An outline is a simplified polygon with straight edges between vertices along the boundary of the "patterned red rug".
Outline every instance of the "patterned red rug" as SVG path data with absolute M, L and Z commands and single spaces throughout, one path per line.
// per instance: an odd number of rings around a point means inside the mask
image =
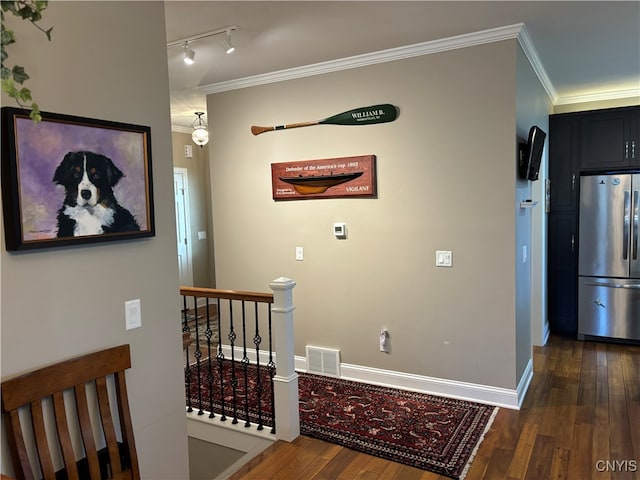
M 305 374 L 301 374 L 299 378 L 301 433 L 345 446 L 362 452 L 458 479 L 464 478 L 467 466 L 470 462 L 497 412 L 497 408 L 492 406 L 344 380 Z
M 302 373 L 299 376 L 299 388 L 301 433 L 347 447 L 355 450 L 457 479 L 463 479 L 477 449 L 497 412 L 497 407 L 340 379 Z M 244 395 L 243 366 L 238 366 L 236 374 L 236 381 L 240 390 L 236 395 L 238 418 L 246 419 L 244 412 L 248 410 L 250 420 L 255 421 L 259 405 L 260 416 L 265 425 L 272 425 L 270 401 L 271 389 L 266 368 L 261 374 L 261 383 L 267 380 L 260 397 L 255 394 Z M 225 402 L 228 416 L 234 398 L 230 388 L 232 369 L 225 370 Z M 190 401 L 194 409 L 199 405 L 197 382 L 192 377 Z M 209 410 L 209 385 L 202 385 L 200 391 L 205 410 Z M 220 389 L 213 387 L 213 398 L 220 398 Z M 220 408 L 220 401 L 213 400 L 214 411 Z M 256 380 L 249 372 L 248 385 Z

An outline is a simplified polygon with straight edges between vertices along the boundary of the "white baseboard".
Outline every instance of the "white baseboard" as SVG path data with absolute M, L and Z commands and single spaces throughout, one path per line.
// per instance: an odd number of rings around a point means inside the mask
M 542 346 L 546 345 L 548 342 L 550 334 L 550 329 L 549 322 L 545 322 L 543 328 L 543 337 Z
M 533 360 L 534 359 L 530 358 L 519 382 L 517 388 L 517 394 L 518 404 L 517 409 L 519 410 L 521 407 L 533 377 Z
M 401 389 L 493 405 L 513 409 L 519 409 L 522 403 L 533 374 L 531 359 L 516 390 L 484 385 L 412 374 L 343 363 L 341 365 L 342 379 L 363 382 L 388 387 Z M 306 357 L 296 356 L 295 361 L 296 370 L 306 372 Z
M 520 409 L 533 375 L 533 364 L 531 358 L 528 363 L 516 389 L 511 389 L 426 376 L 343 363 L 340 364 L 341 378 L 348 380 L 358 381 L 382 386 L 407 390 L 493 405 L 513 409 Z M 307 372 L 306 358 L 302 356 L 295 356 L 295 369 L 300 372 Z M 268 352 L 260 350 L 260 363 L 265 366 L 269 360 Z M 255 350 L 247 351 L 247 356 L 251 363 L 255 363 L 257 356 Z M 236 360 L 241 360 L 243 353 L 241 348 L 235 346 L 234 353 Z M 231 359 L 231 350 L 229 346 L 223 345 L 223 352 L 226 359 Z M 277 365 L 274 352 L 273 358 Z

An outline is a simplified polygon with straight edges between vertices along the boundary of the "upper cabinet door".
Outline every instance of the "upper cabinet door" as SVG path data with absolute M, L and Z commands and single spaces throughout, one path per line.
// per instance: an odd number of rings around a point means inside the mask
M 597 168 L 622 167 L 628 164 L 628 155 L 626 143 L 629 131 L 629 115 L 627 111 L 620 112 L 604 112 L 585 115 L 582 122 L 582 150 L 581 167 L 586 168 Z
M 551 212 L 568 211 L 575 211 L 577 203 L 577 193 L 578 172 L 577 168 L 579 143 L 578 131 L 579 127 L 579 117 L 571 116 L 551 116 L 549 122 L 550 133 L 549 138 L 549 176 L 551 183 L 550 207 Z
M 604 169 L 634 166 L 640 164 L 640 147 L 638 135 L 638 108 L 587 113 L 582 118 L 581 167 L 585 169 Z

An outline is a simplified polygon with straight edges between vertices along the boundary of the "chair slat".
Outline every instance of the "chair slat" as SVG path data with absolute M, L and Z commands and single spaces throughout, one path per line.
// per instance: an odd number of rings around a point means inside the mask
M 91 479 L 100 479 L 100 470 L 97 450 L 92 428 L 87 401 L 86 388 L 84 383 L 75 387 L 75 394 L 76 406 L 84 448 L 86 453 L 86 457 L 88 461 Z
M 113 474 L 122 472 L 122 468 L 120 460 L 120 456 L 115 432 L 114 423 L 110 408 L 106 380 L 104 377 L 96 378 L 96 386 L 98 397 L 102 424 L 111 464 Z
M 15 473 L 18 480 L 33 480 L 35 477 L 32 470 L 24 440 L 18 409 L 11 411 L 8 415 L 10 420 L 6 422 L 7 434 L 8 437 L 16 440 L 9 443 L 9 448 Z
M 43 477 L 47 480 L 55 480 L 55 471 L 52 460 L 45 429 L 42 401 L 39 399 L 31 402 L 31 415 L 38 454 Z
M 140 480 L 139 469 L 137 454 L 133 432 L 133 428 L 131 420 L 126 383 L 125 370 L 116 373 L 116 390 L 117 400 L 120 416 L 121 431 L 123 432 L 123 439 L 130 454 L 130 458 L 132 475 L 132 480 Z
M 57 427 L 58 439 L 62 452 L 68 480 L 79 480 L 78 471 L 75 456 L 72 445 L 71 437 L 69 432 L 66 412 L 65 407 L 64 397 L 62 392 L 57 392 L 53 394 L 53 399 L 54 413 Z
M 55 468 L 61 453 L 64 461 L 66 476 L 70 480 L 101 480 L 101 466 L 94 434 L 101 428 L 104 433 L 109 459 L 109 466 L 101 465 L 109 478 L 139 480 L 140 476 L 125 379 L 125 370 L 131 367 L 129 345 L 121 345 L 48 366 L 2 382 L 2 393 L 1 400 L 8 445 L 16 480 L 34 480 L 42 478 L 34 476 L 37 461 L 44 480 L 55 480 L 56 475 Z M 78 471 L 72 440 L 81 437 L 89 473 Z M 95 383 L 99 413 L 100 426 L 92 424 L 92 412 L 95 407 L 96 399 L 93 395 L 87 396 L 88 383 Z M 125 448 L 127 461 L 121 461 L 120 448 L 116 435 L 118 428 L 122 434 L 122 443 Z M 75 404 L 79 430 L 72 421 L 72 429 L 68 422 L 75 414 L 66 415 Z M 75 402 L 65 402 L 65 390 L 74 390 Z M 116 389 L 107 389 L 107 379 L 110 375 L 114 377 Z M 52 410 L 43 402 L 43 398 L 51 398 L 53 402 Z M 30 416 L 30 423 L 22 422 L 21 417 Z M 120 420 L 120 425 L 116 426 L 112 423 L 117 416 Z M 109 396 L 115 390 L 115 401 L 110 401 Z M 50 429 L 52 444 L 48 442 L 47 433 Z M 110 410 L 112 405 L 119 410 L 116 414 Z M 31 465 L 29 455 L 37 457 Z

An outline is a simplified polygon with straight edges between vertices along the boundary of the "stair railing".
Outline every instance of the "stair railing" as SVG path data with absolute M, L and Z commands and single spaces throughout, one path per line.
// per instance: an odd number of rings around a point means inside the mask
M 197 415 L 206 415 L 224 422 L 231 416 L 233 425 L 244 419 L 246 428 L 256 424 L 259 431 L 270 425 L 277 439 L 291 441 L 299 436 L 298 379 L 294 366 L 293 310 L 292 291 L 295 285 L 293 280 L 281 277 L 270 283 L 273 294 L 194 287 L 179 287 L 183 302 L 181 319 L 185 357 L 185 385 L 188 413 L 197 409 Z

